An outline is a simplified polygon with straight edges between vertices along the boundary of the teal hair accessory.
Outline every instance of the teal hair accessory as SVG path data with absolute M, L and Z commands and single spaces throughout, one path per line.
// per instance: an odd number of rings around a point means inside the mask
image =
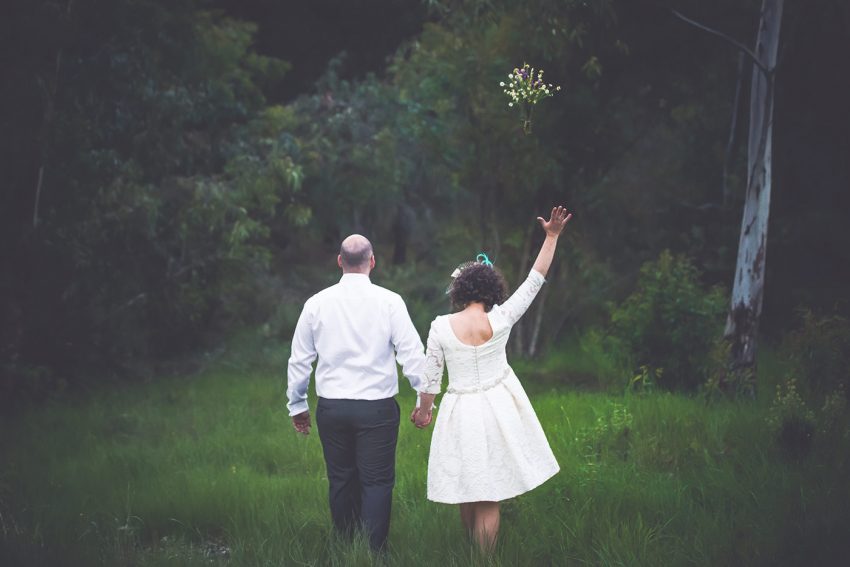
M 466 268 L 477 263 L 493 268 L 494 266 L 492 262 L 487 255 L 488 254 L 482 252 L 477 255 L 475 261 L 468 261 L 461 264 L 455 269 L 451 275 L 452 281 L 459 276 L 462 271 Z M 452 286 L 450 283 L 446 290 L 446 294 L 450 293 Z
M 492 268 L 493 264 L 485 253 L 481 252 L 483 253 L 479 253 L 476 257 L 476 261 L 487 266 Z

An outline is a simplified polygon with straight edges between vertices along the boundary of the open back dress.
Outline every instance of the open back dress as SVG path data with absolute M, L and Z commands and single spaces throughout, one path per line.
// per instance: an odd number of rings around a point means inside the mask
M 475 347 L 459 341 L 450 325 L 448 315 L 439 316 L 432 322 L 427 343 L 426 366 L 427 393 L 440 393 L 444 366 L 448 368 L 448 386 L 440 404 L 432 437 L 428 467 L 427 498 L 432 501 L 450 504 L 483 501 L 499 501 L 519 495 L 540 485 L 559 471 L 559 467 L 528 397 L 507 361 L 506 346 L 512 327 L 526 311 L 546 280 L 539 272 L 532 270 L 528 277 L 503 305 L 495 305 L 487 315 L 494 335 L 486 342 Z

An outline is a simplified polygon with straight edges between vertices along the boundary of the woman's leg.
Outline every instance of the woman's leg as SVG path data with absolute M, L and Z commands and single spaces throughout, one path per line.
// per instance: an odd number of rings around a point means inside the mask
M 471 503 L 460 503 L 460 515 L 467 537 L 472 537 L 474 532 L 475 510 L 475 503 L 469 502 Z
M 500 524 L 500 511 L 499 502 L 476 502 L 474 512 L 474 534 L 480 548 L 485 553 L 489 553 L 493 551 L 497 540 Z

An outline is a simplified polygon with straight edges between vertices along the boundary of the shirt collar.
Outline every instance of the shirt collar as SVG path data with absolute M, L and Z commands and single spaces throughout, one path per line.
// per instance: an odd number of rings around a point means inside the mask
M 371 282 L 368 275 L 359 273 L 344 273 L 340 279 L 340 283 L 352 284 L 356 284 L 360 285 L 372 283 Z

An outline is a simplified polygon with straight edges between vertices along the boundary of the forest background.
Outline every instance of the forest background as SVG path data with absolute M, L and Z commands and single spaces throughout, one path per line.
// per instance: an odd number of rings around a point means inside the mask
M 760 1 L 727 0 L 349 1 L 275 2 L 260 0 L 18 0 L 0 25 L 4 72 L 0 140 L 0 405 L 11 421 L 46 404 L 66 404 L 101 391 L 172 382 L 201 373 L 245 347 L 278 362 L 271 379 L 284 380 L 282 359 L 304 299 L 338 279 L 335 258 L 341 238 L 358 231 L 374 241 L 378 266 L 372 281 L 401 293 L 421 333 L 435 315 L 448 311 L 444 286 L 456 265 L 486 251 L 514 287 L 524 278 L 541 237 L 533 219 L 561 202 L 575 211 L 544 293 L 515 331 L 510 348 L 533 382 L 562 391 L 673 391 L 706 399 L 735 399 L 737 392 L 728 375 L 728 345 L 721 339 L 735 266 L 746 180 L 746 137 L 751 63 L 730 44 L 675 17 L 673 9 L 752 46 L 758 29 Z M 798 390 L 801 403 L 786 411 L 792 432 L 787 451 L 797 455 L 808 442 L 804 407 L 847 398 L 850 352 L 850 237 L 845 222 L 850 212 L 850 79 L 846 55 L 850 37 L 850 5 L 840 0 L 786 1 L 775 87 L 773 182 L 760 348 L 778 371 L 753 375 L 757 397 L 779 409 Z M 524 61 L 541 68 L 562 90 L 538 106 L 529 136 L 498 83 Z

